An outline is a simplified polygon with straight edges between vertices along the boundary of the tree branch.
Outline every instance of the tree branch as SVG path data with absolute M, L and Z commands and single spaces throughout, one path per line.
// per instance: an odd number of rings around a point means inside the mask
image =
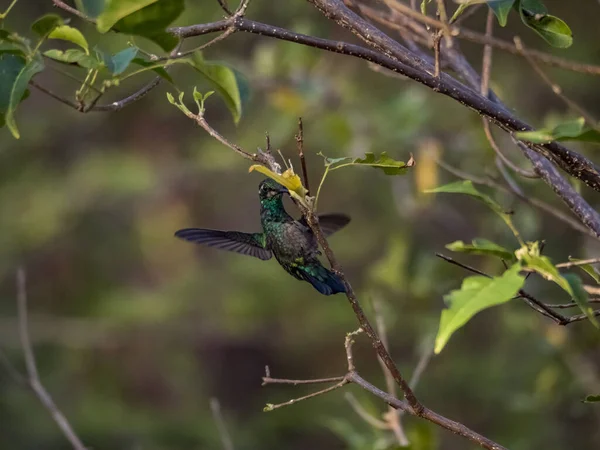
M 85 446 L 77 435 L 64 415 L 58 408 L 50 395 L 42 384 L 40 380 L 33 350 L 29 336 L 27 306 L 26 281 L 25 271 L 20 268 L 17 273 L 17 298 L 19 325 L 19 333 L 25 361 L 27 374 L 27 383 L 38 399 L 50 414 L 67 440 L 75 450 L 86 450 Z

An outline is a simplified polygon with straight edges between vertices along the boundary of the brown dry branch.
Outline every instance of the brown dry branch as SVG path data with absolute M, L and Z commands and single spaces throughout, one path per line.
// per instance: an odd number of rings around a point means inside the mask
M 305 156 L 304 153 L 304 140 L 303 125 L 302 118 L 298 118 L 298 133 L 294 136 L 297 144 L 297 148 L 301 164 L 301 168 L 303 177 L 303 184 L 307 191 L 307 195 L 310 195 L 310 191 L 308 175 Z
M 426 419 L 456 434 L 466 438 L 486 449 L 495 450 L 506 450 L 504 447 L 456 422 L 439 415 L 425 407 L 418 413 L 406 402 L 395 397 L 373 385 L 360 376 L 356 368 L 352 351 L 355 336 L 364 331 L 360 327 L 357 331 L 347 334 L 344 343 L 347 361 L 347 372 L 337 384 L 316 392 L 278 404 L 267 404 L 264 411 L 269 411 L 286 406 L 292 405 L 298 402 L 326 394 L 350 383 L 355 384 L 379 398 L 396 410 L 402 411 L 408 414 Z M 292 384 L 300 380 L 272 379 L 270 375 L 263 378 L 263 385 L 272 384 Z M 358 403 L 358 409 L 361 413 L 367 415 L 363 418 L 377 428 L 382 427 L 384 423 L 366 413 Z

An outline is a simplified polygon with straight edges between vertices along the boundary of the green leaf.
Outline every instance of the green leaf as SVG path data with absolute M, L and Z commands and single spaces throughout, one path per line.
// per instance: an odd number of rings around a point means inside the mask
M 99 69 L 105 66 L 103 62 L 91 55 L 86 54 L 84 51 L 77 49 L 69 49 L 64 52 L 56 49 L 52 49 L 42 53 L 47 57 L 56 61 L 68 64 L 76 64 L 87 69 Z
M 538 0 L 521 0 L 519 6 L 519 10 L 522 21 L 530 28 L 532 29 L 551 45 L 558 48 L 567 48 L 571 46 L 573 41 L 572 36 L 572 31 L 564 21 L 557 17 L 548 14 L 544 5 Z
M 0 53 L 0 113 L 5 113 L 7 110 L 10 102 L 11 92 L 13 86 L 19 74 L 25 65 L 25 58 L 21 57 L 21 56 L 9 53 Z
M 472 244 L 467 244 L 462 241 L 456 241 L 445 246 L 452 251 L 478 255 L 486 255 L 498 257 L 507 261 L 515 261 L 515 257 L 514 252 L 508 250 L 503 247 L 498 245 L 491 241 L 485 239 L 477 238 L 472 241 Z
M 597 284 L 600 284 L 600 275 L 595 269 L 592 264 L 584 264 L 576 266 L 587 273 L 595 280 Z M 573 262 L 577 262 L 582 261 L 581 259 L 571 258 L 570 256 L 569 261 Z
M 585 119 L 581 117 L 579 118 L 563 122 L 550 129 L 546 128 L 533 131 L 518 132 L 514 135 L 520 139 L 530 142 L 537 143 L 545 143 L 553 141 L 580 141 L 600 144 L 600 131 L 585 127 Z
M 558 269 L 553 265 L 548 257 L 539 254 L 539 242 L 533 242 L 526 245 L 515 252 L 517 259 L 522 262 L 525 267 L 536 272 L 546 279 L 555 283 L 568 293 L 575 302 L 586 315 L 595 327 L 600 328 L 600 326 L 592 313 L 592 309 L 589 305 L 587 292 L 584 289 L 580 278 L 574 274 L 569 274 L 561 275 Z
M 29 82 L 33 77 L 36 74 L 42 71 L 44 66 L 40 59 L 31 59 L 21 70 L 15 80 L 11 88 L 9 104 L 6 113 L 5 118 L 6 124 L 15 138 L 20 139 L 20 134 L 17 127 L 14 115 L 17 107 L 24 95 Z
M 200 53 L 197 53 L 192 56 L 191 62 L 192 66 L 207 79 L 217 92 L 221 95 L 232 115 L 234 121 L 237 125 L 241 117 L 244 107 L 244 101 L 248 90 L 246 80 L 236 71 L 223 63 L 205 61 Z
M 139 50 L 135 47 L 130 47 L 119 52 L 112 56 L 111 61 L 111 70 L 114 75 L 118 75 L 124 72 L 132 61 L 136 56 Z
M 600 402 L 600 395 L 589 395 L 584 398 L 583 403 L 591 403 Z
M 79 46 L 84 49 L 86 53 L 89 53 L 89 47 L 86 39 L 78 29 L 65 25 L 55 27 L 48 36 L 49 39 L 58 39 L 68 41 L 73 43 Z
M 488 278 L 483 276 L 475 276 L 464 279 L 460 290 L 453 291 L 444 298 L 448 305 L 448 309 L 443 310 L 441 315 L 440 324 L 435 343 L 435 353 L 439 354 L 446 344 L 453 333 L 466 324 L 474 315 L 483 310 L 509 301 L 515 296 L 524 284 L 524 277 L 518 274 L 521 269 L 520 264 L 515 264 L 499 277 Z
M 93 18 L 97 18 L 101 14 L 105 7 L 105 0 L 75 0 L 76 8 L 87 16 Z
M 158 1 L 159 0 L 107 0 L 104 9 L 97 19 L 97 28 L 100 33 L 105 33 L 111 29 L 117 22 L 125 17 L 143 9 L 144 8 Z
M 392 159 L 383 151 L 377 159 L 374 153 L 370 152 L 365 153 L 365 158 L 357 158 L 350 164 L 355 165 L 364 165 L 383 170 L 386 175 L 401 175 L 405 173 L 407 168 L 412 166 L 406 163 Z
M 492 10 L 496 16 L 499 24 L 503 27 L 506 26 L 507 22 L 508 15 L 516 0 L 492 0 L 487 2 L 488 5 Z
M 361 166 L 359 165 L 367 166 L 382 170 L 387 175 L 401 175 L 406 173 L 406 169 L 413 166 L 415 162 L 411 159 L 408 163 L 396 160 L 388 156 L 386 152 L 382 152 L 379 157 L 376 157 L 374 153 L 370 152 L 365 153 L 365 158 L 358 158 L 352 159 L 351 157 L 333 158 L 327 157 L 321 153 L 318 154 L 324 158 L 326 166 L 330 166 L 331 171 L 344 167 L 356 165 Z
M 498 203 L 488 196 L 478 191 L 470 180 L 464 180 L 455 182 L 429 190 L 423 191 L 426 193 L 456 193 L 469 195 L 478 199 L 484 203 L 500 216 L 511 230 L 517 239 L 521 242 L 521 238 L 512 221 L 511 214 L 507 213 Z
M 164 79 L 170 83 L 174 85 L 175 83 L 173 79 L 166 70 L 162 67 L 153 67 L 151 70 Z M 138 65 L 144 67 L 148 67 L 153 66 L 157 63 L 139 58 L 135 57 L 131 62 Z
M 566 273 L 563 277 L 569 285 L 572 297 L 583 313 L 587 316 L 589 320 L 595 327 L 600 329 L 600 325 L 593 313 L 593 310 L 588 301 L 588 295 L 583 286 L 583 284 L 579 276 L 571 273 Z
M 122 33 L 136 35 L 150 39 L 166 51 L 172 50 L 178 44 L 178 38 L 164 30 L 183 12 L 185 5 L 183 0 L 109 0 L 107 7 L 98 20 L 98 31 L 107 32 L 111 27 Z M 104 20 L 100 21 L 104 16 Z
M 52 31 L 57 27 L 63 24 L 61 17 L 55 14 L 48 14 L 38 19 L 32 24 L 31 29 L 40 36 L 45 37 Z

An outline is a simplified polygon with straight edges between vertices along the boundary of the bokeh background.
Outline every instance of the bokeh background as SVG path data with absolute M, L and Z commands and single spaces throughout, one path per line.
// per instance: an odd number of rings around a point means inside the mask
M 175 240 L 174 230 L 191 226 L 248 231 L 259 230 L 258 173 L 247 174 L 248 163 L 212 139 L 167 102 L 163 84 L 147 97 L 119 112 L 81 114 L 34 90 L 17 114 L 23 137 L 15 141 L 5 127 L 0 132 L 0 342 L 14 366 L 23 370 L 16 323 L 15 268 L 22 266 L 27 270 L 31 333 L 43 382 L 84 441 L 93 449 L 220 449 L 221 445 L 208 400 L 218 397 L 236 449 L 395 449 L 387 433 L 373 430 L 353 412 L 341 391 L 264 414 L 262 407 L 311 392 L 304 387 L 260 386 L 266 364 L 275 377 L 302 378 L 333 376 L 344 373 L 343 337 L 358 325 L 344 296 L 322 297 L 307 284 L 288 277 L 274 261 L 264 262 Z M 384 151 L 404 161 L 413 153 L 418 165 L 405 177 L 388 177 L 372 169 L 349 168 L 330 174 L 324 187 L 319 209 L 350 214 L 353 222 L 329 241 L 368 310 L 373 299 L 382 303 L 393 356 L 408 376 L 435 334 L 445 293 L 460 286 L 467 273 L 434 257 L 448 242 L 484 237 L 513 248 L 517 243 L 501 221 L 477 202 L 461 197 L 423 195 L 421 189 L 456 179 L 433 163 L 437 157 L 471 174 L 499 176 L 476 113 L 411 81 L 377 73 L 360 61 L 262 37 L 237 34 L 206 51 L 205 58 L 225 60 L 246 74 L 251 88 L 249 103 L 238 127 L 216 95 L 209 100 L 208 120 L 225 135 L 250 151 L 264 144 L 264 132 L 297 166 L 294 137 L 298 115 L 304 119 L 310 177 L 314 187 L 324 170 L 318 152 L 334 157 Z M 600 393 L 600 350 L 597 332 L 585 321 L 562 329 L 516 301 L 481 313 L 453 337 L 441 355 L 432 358 L 416 390 L 426 405 L 513 449 L 591 449 L 600 447 L 600 407 L 579 402 L 587 394 Z M 68 445 L 35 397 L 0 370 L 0 449 L 65 450 Z M 538 126 L 565 117 L 565 109 L 522 59 L 495 51 L 492 86 L 519 115 Z M 493 195 L 515 213 L 515 220 L 526 240 L 546 240 L 545 252 L 556 261 L 598 255 L 598 243 L 503 193 Z M 252 0 L 248 17 L 324 37 L 354 39 L 305 2 L 293 1 L 277 7 L 269 0 Z M 574 47 L 555 53 L 600 65 L 597 1 L 564 2 L 546 0 L 547 7 L 574 29 Z M 415 449 L 466 449 L 472 444 L 420 420 L 405 418 L 406 431 Z M 599 79 L 548 68 L 548 72 L 572 98 L 600 117 Z M 7 20 L 24 32 L 34 17 L 53 11 L 49 2 L 20 1 Z M 222 17 L 215 1 L 187 2 L 187 12 L 176 24 L 206 23 Z M 356 357 L 359 371 L 376 385 L 384 386 L 382 375 L 368 342 L 358 339 Z M 521 35 L 528 46 L 553 52 L 512 14 L 507 28 L 496 31 L 501 36 Z M 532 277 L 527 288 L 549 302 L 566 300 L 559 290 Z M 563 208 L 543 182 L 519 180 L 528 193 Z M 185 90 L 210 88 L 190 70 L 177 68 L 172 72 Z M 89 40 L 115 52 L 125 47 L 123 37 L 98 35 L 88 28 Z M 47 70 L 39 79 L 59 91 L 75 90 L 68 80 Z M 384 405 L 353 387 L 349 387 L 371 413 L 384 412 Z M 503 269 L 495 261 L 461 258 L 494 274 Z M 476 67 L 480 66 L 480 46 L 461 44 Z M 485 19 L 484 8 L 466 22 L 480 31 Z M 598 161 L 597 148 L 573 144 L 573 148 Z M 134 91 L 144 80 L 135 77 L 115 97 Z M 497 136 L 516 161 L 521 157 L 500 132 Z M 598 195 L 583 187 L 585 198 L 598 206 Z

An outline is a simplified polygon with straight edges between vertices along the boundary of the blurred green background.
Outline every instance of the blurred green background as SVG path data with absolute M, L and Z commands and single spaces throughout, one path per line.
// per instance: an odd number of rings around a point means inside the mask
M 373 430 L 354 413 L 340 391 L 268 413 L 261 412 L 266 403 L 277 403 L 311 392 L 307 387 L 260 386 L 266 364 L 274 377 L 307 378 L 341 375 L 345 367 L 343 336 L 358 325 L 344 296 L 326 297 L 285 274 L 275 261 L 266 262 L 175 240 L 174 230 L 191 226 L 248 231 L 260 230 L 257 188 L 261 175 L 247 172 L 249 164 L 211 138 L 167 102 L 163 84 L 144 99 L 119 112 L 81 114 L 34 90 L 17 114 L 23 137 L 15 141 L 5 127 L 0 131 L 0 342 L 14 365 L 23 370 L 16 325 L 15 269 L 20 265 L 27 269 L 31 333 L 43 382 L 86 444 L 93 449 L 221 449 L 208 399 L 218 397 L 236 449 L 393 449 L 391 434 Z M 315 187 L 324 167 L 318 152 L 334 157 L 384 151 L 404 161 L 413 153 L 418 164 L 407 176 L 392 178 L 372 169 L 351 168 L 332 173 L 324 186 L 319 209 L 350 214 L 354 221 L 329 241 L 365 305 L 375 298 L 384 304 L 392 355 L 408 376 L 436 330 L 445 294 L 459 285 L 467 273 L 434 257 L 448 242 L 483 237 L 514 248 L 513 236 L 499 219 L 477 202 L 462 197 L 426 196 L 419 191 L 456 178 L 435 166 L 436 157 L 475 175 L 498 175 L 477 114 L 413 82 L 376 73 L 360 61 L 258 36 L 238 34 L 206 50 L 206 58 L 228 61 L 247 76 L 252 96 L 237 128 L 221 100 L 214 96 L 208 102 L 207 120 L 225 135 L 249 151 L 264 145 L 265 132 L 298 169 L 294 138 L 298 115 L 304 119 L 310 178 Z M 600 393 L 600 350 L 597 332 L 586 321 L 560 328 L 517 301 L 483 312 L 452 338 L 444 352 L 432 359 L 416 391 L 426 405 L 512 449 L 591 449 L 600 447 L 600 408 L 579 402 L 587 394 Z M 36 398 L 1 370 L 0 375 L 0 449 L 68 449 L 68 445 Z M 538 126 L 566 115 L 565 109 L 522 59 L 495 51 L 492 80 L 494 89 L 519 115 Z M 526 240 L 546 240 L 545 253 L 557 261 L 598 255 L 598 243 L 506 195 L 495 195 L 500 202 L 515 211 L 515 220 Z M 595 0 L 576 2 L 547 1 L 546 6 L 574 29 L 574 47 L 556 54 L 600 65 L 599 6 Z M 294 1 L 277 8 L 269 0 L 253 0 L 248 17 L 310 34 L 354 40 L 305 2 Z M 403 420 L 413 449 L 472 449 L 471 443 L 415 418 Z M 549 68 L 548 72 L 573 99 L 600 118 L 599 79 Z M 50 2 L 20 1 L 7 20 L 25 33 L 32 18 L 53 11 Z M 368 341 L 359 338 L 355 354 L 359 372 L 382 388 L 383 377 Z M 179 25 L 213 21 L 222 17 L 215 1 L 189 2 Z M 553 51 L 512 16 L 499 36 L 521 35 L 529 47 Z M 560 291 L 531 277 L 527 289 L 546 301 L 566 302 Z M 193 71 L 179 68 L 172 72 L 184 90 L 209 90 Z M 520 182 L 527 193 L 562 207 L 546 184 L 530 180 Z M 127 45 L 121 36 L 100 36 L 84 25 L 91 41 L 116 52 Z M 66 78 L 47 70 L 37 80 L 66 93 L 75 89 Z M 385 411 L 382 403 L 351 385 L 349 389 L 374 413 Z M 495 274 L 503 268 L 495 262 L 465 257 L 460 259 Z M 461 44 L 476 67 L 480 66 L 480 46 Z M 113 98 L 133 92 L 144 80 L 134 77 Z M 466 23 L 480 31 L 486 17 L 483 8 Z M 597 148 L 574 143 L 573 148 L 598 161 Z M 515 161 L 521 158 L 505 135 L 496 134 Z M 584 187 L 585 197 L 596 206 L 600 198 Z

